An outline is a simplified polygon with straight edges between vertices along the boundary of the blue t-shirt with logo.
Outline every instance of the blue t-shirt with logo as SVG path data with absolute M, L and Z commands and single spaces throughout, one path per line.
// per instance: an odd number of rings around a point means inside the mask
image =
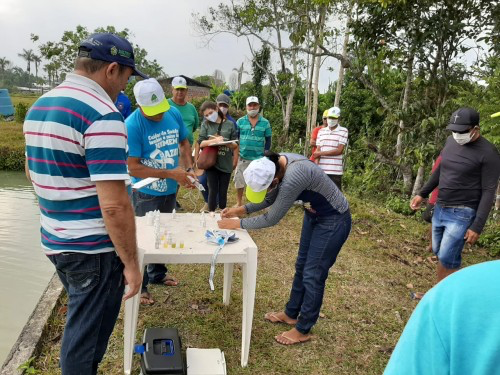
M 136 109 L 126 120 L 128 135 L 129 157 L 133 157 L 140 158 L 141 163 L 148 167 L 158 169 L 175 169 L 179 163 L 179 145 L 183 140 L 187 138 L 188 133 L 180 113 L 175 107 L 171 107 L 164 115 L 163 119 L 159 122 L 152 121 L 144 117 L 140 110 Z M 161 179 L 140 189 L 139 192 L 157 196 L 162 196 L 175 194 L 177 189 L 177 182 L 172 179 Z M 132 184 L 141 180 L 140 178 L 132 177 Z

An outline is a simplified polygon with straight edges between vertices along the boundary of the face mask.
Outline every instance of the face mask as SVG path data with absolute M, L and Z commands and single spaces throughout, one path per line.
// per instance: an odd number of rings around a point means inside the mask
M 454 132 L 452 132 L 452 135 L 455 141 L 460 145 L 464 145 L 470 142 L 473 137 L 473 133 L 472 131 L 467 133 L 462 134 Z
M 247 110 L 248 115 L 251 117 L 256 117 L 258 115 L 259 111 L 258 109 L 255 109 L 251 110 Z
M 228 110 L 228 108 L 226 107 L 221 107 L 223 106 L 219 107 L 219 110 L 225 115 L 227 114 Z
M 218 113 L 214 111 L 209 115 L 204 117 L 209 121 L 212 122 L 216 122 L 218 117 Z
M 339 120 L 337 119 L 332 119 L 328 118 L 327 121 L 329 127 L 332 128 L 338 125 Z

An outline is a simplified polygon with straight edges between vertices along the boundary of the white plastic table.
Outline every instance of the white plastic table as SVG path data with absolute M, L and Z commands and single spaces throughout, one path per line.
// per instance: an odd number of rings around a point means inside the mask
M 213 218 L 205 213 L 206 223 L 206 228 L 200 226 L 201 214 L 181 214 L 177 213 L 174 218 L 169 214 L 160 214 L 160 221 L 173 235 L 177 242 L 177 248 L 164 248 L 162 243 L 159 249 L 155 249 L 154 226 L 148 226 L 145 217 L 136 217 L 137 236 L 139 255 L 139 264 L 142 273 L 144 270 L 144 265 L 153 263 L 184 264 L 211 263 L 211 258 L 217 246 L 207 243 L 204 232 L 208 229 L 218 229 L 217 220 L 221 218 L 218 214 Z M 224 305 L 229 305 L 234 264 L 242 264 L 243 281 L 242 285 L 243 293 L 242 334 L 241 366 L 246 367 L 248 362 L 254 306 L 257 266 L 257 247 L 246 230 L 239 229 L 235 231 L 240 241 L 225 245 L 218 255 L 217 263 L 224 263 L 223 300 Z M 139 307 L 140 295 L 138 294 L 125 302 L 124 331 L 124 371 L 127 375 L 131 373 L 133 350 L 135 341 Z M 211 293 L 208 282 L 209 271 L 207 268 L 207 293 Z M 182 238 L 184 242 L 184 248 L 179 248 L 179 242 Z

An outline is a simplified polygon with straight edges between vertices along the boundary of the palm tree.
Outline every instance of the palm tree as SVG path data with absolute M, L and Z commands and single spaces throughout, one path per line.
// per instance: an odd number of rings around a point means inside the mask
M 30 70 L 31 62 L 33 61 L 33 57 L 35 56 L 32 49 L 26 50 L 27 49 L 23 49 L 23 53 L 17 55 L 27 61 L 27 71 L 28 75 L 30 74 Z
M 6 58 L 0 58 L 0 72 L 2 72 L 2 73 L 10 66 L 11 62 Z
M 35 73 L 37 79 L 38 77 L 38 69 L 39 65 L 41 62 L 42 61 L 40 56 L 33 54 L 32 61 L 34 62 L 35 66 Z

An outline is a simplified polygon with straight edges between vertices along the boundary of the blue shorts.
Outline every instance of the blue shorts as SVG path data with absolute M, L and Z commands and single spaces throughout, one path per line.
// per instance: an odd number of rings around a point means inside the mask
M 437 202 L 432 219 L 432 245 L 434 254 L 437 256 L 440 262 L 445 268 L 452 269 L 460 268 L 461 263 L 461 255 L 465 242 L 464 236 L 467 230 L 475 219 L 476 210 L 472 208 L 463 206 L 457 207 L 443 206 Z

